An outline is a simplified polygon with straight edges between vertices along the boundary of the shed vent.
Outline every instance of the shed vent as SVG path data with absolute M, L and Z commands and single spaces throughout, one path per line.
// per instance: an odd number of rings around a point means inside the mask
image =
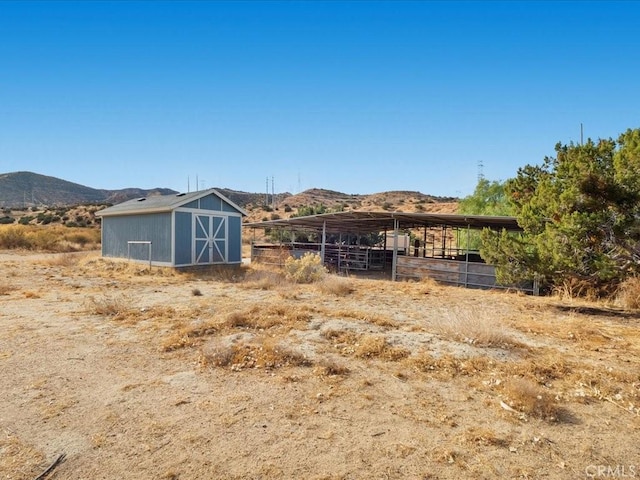
M 145 198 L 138 198 L 137 201 L 140 202 L 144 201 L 147 199 Z
M 185 195 L 185 193 L 180 193 L 176 194 L 176 197 L 180 197 Z

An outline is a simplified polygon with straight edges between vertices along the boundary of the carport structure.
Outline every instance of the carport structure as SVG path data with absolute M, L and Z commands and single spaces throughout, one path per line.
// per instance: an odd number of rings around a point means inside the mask
M 535 294 L 537 290 L 533 281 L 527 285 L 500 285 L 496 280 L 494 266 L 484 263 L 477 252 L 461 245 L 469 245 L 470 231 L 487 228 L 498 231 L 505 230 L 513 232 L 523 231 L 514 217 L 426 213 L 374 212 L 353 211 L 320 214 L 244 224 L 245 227 L 263 229 L 267 232 L 278 231 L 279 243 L 252 243 L 251 259 L 268 263 L 281 263 L 283 257 L 291 255 L 298 257 L 309 251 L 319 254 L 327 266 L 341 272 L 357 270 L 390 270 L 391 280 L 431 277 L 440 282 L 468 287 L 483 288 L 516 288 Z M 296 236 L 301 232 L 311 233 L 318 241 L 296 241 Z M 377 234 L 381 241 L 375 245 L 361 243 L 361 238 Z M 413 243 L 409 242 L 409 236 L 406 232 L 412 232 Z

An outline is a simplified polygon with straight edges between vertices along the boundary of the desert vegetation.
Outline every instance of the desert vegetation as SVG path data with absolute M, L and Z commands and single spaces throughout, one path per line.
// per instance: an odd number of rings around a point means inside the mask
M 638 286 L 630 283 L 618 299 L 592 301 L 561 296 L 533 297 L 513 293 L 478 291 L 442 286 L 432 282 L 394 282 L 330 275 L 309 258 L 290 260 L 287 269 L 273 269 L 263 265 L 178 271 L 100 258 L 94 253 L 37 254 L 2 253 L 6 280 L 0 294 L 3 328 L 0 332 L 0 356 L 6 388 L 0 392 L 0 477 L 32 480 L 64 452 L 66 459 L 55 468 L 55 478 L 378 478 L 464 478 L 582 478 L 590 465 L 636 465 L 640 451 L 634 439 L 640 427 L 640 391 Z
M 100 230 L 71 227 L 51 226 L 46 227 L 27 225 L 0 225 L 0 249 L 16 249 L 51 252 L 66 252 L 97 249 L 100 243 Z
M 547 290 L 561 291 L 571 296 L 612 297 L 625 281 L 633 281 L 640 273 L 640 230 L 639 226 L 640 184 L 638 174 L 640 163 L 640 129 L 629 129 L 615 139 L 588 140 L 583 144 L 555 144 L 555 156 L 545 157 L 541 165 L 527 165 L 519 169 L 516 177 L 500 182 L 481 179 L 474 193 L 460 202 L 460 212 L 465 213 L 516 216 L 523 232 L 517 234 L 485 230 L 481 237 L 474 239 L 483 257 L 490 263 L 497 265 L 498 278 L 507 284 L 536 277 Z

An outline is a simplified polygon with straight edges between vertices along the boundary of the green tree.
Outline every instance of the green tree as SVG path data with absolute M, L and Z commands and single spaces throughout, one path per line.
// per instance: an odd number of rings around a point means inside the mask
M 462 199 L 459 203 L 458 211 L 462 214 L 477 215 L 504 216 L 511 216 L 514 210 L 509 201 L 509 198 L 505 189 L 505 182 L 495 181 L 491 181 L 481 178 L 472 194 Z
M 484 178 L 481 178 L 472 194 L 464 198 L 459 203 L 457 213 L 471 215 L 510 216 L 514 214 L 514 208 L 509 201 L 509 198 L 505 189 L 505 182 L 495 181 L 490 181 Z M 479 250 L 482 244 L 480 232 L 476 231 L 472 231 L 467 235 L 461 235 L 459 248 L 474 250 Z
M 528 165 L 520 169 L 516 177 L 507 181 L 505 187 L 508 198 L 524 234 L 510 235 L 504 232 L 483 232 L 481 253 L 486 260 L 497 265 L 499 278 L 504 281 L 516 281 L 536 275 L 544 282 L 553 286 L 571 286 L 602 293 L 610 291 L 629 275 L 639 274 L 640 267 L 640 129 L 626 131 L 616 141 L 609 139 L 594 141 L 590 139 L 583 145 L 555 145 L 556 157 L 546 157 L 541 167 Z

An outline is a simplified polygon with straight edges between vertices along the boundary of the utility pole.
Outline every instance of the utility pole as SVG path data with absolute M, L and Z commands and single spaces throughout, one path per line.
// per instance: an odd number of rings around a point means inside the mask
M 580 127 L 580 141 L 581 147 L 583 144 L 583 125 L 581 122 Z

